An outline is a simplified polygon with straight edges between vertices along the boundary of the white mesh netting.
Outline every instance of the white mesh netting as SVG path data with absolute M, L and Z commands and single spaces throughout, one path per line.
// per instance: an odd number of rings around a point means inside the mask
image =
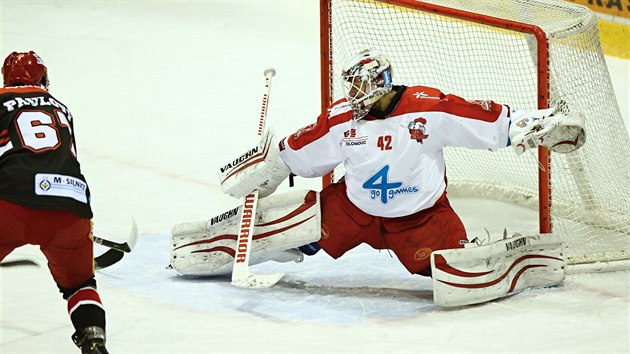
M 551 154 L 552 223 L 554 231 L 559 232 L 566 243 L 569 264 L 622 260 L 630 258 L 630 142 L 619 111 L 599 42 L 596 17 L 586 8 L 559 0 L 436 0 L 426 2 L 538 26 L 546 33 L 549 45 L 549 99 L 565 99 L 573 109 L 583 111 L 587 118 L 587 143 L 581 150 L 570 154 Z M 343 88 L 339 78 L 341 68 L 348 58 L 368 47 L 378 48 L 392 61 L 394 84 L 433 86 L 468 99 L 489 99 L 523 109 L 537 110 L 537 87 L 536 42 L 533 36 L 486 25 L 372 0 L 330 0 L 330 20 L 333 101 L 343 96 Z M 509 148 L 496 153 L 447 148 L 445 152 L 450 195 L 492 198 L 534 208 L 538 207 L 538 159 L 534 152 L 519 157 Z

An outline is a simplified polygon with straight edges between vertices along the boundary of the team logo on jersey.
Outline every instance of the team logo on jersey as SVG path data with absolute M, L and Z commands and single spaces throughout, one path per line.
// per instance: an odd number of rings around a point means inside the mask
M 350 146 L 348 147 L 366 145 L 367 143 L 368 137 L 366 136 L 361 136 L 357 137 L 356 129 L 352 128 L 344 132 L 344 138 L 338 143 L 342 146 Z
M 424 140 L 430 136 L 424 132 L 426 132 L 426 128 L 425 124 L 427 123 L 426 119 L 420 117 L 410 122 L 407 127 L 409 131 L 411 139 L 416 141 L 422 144 Z

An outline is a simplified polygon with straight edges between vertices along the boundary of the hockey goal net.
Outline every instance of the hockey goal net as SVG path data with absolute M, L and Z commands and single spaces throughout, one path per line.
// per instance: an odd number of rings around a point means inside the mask
M 586 113 L 587 142 L 583 148 L 571 154 L 551 154 L 545 149 L 518 156 L 510 149 L 491 152 L 451 148 L 445 149 L 449 195 L 490 198 L 539 209 L 540 232 L 557 232 L 567 243 L 567 264 L 622 261 L 627 265 L 630 253 L 630 141 L 616 101 L 599 41 L 596 16 L 587 8 L 559 0 L 440 0 L 426 1 L 404 0 L 321 0 L 322 109 L 344 95 L 339 73 L 347 59 L 366 48 L 377 48 L 388 56 L 392 63 L 394 84 L 422 84 L 470 99 L 489 99 L 515 107 L 531 110 L 548 107 L 550 100 L 563 99 L 574 109 Z

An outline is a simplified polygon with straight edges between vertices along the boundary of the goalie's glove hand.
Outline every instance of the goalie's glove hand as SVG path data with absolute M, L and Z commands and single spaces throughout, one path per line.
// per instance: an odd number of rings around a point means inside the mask
M 584 144 L 586 139 L 585 128 L 585 121 L 584 116 L 580 113 L 574 112 L 570 112 L 565 101 L 560 100 L 551 108 L 529 112 L 517 111 L 513 112 L 514 116 L 510 126 L 509 135 L 512 145 L 519 156 L 525 151 L 535 148 L 540 145 L 546 146 L 552 151 L 560 153 L 568 153 L 577 150 Z
M 265 197 L 271 194 L 277 189 L 278 185 L 288 177 L 290 173 L 289 169 L 280 157 L 278 144 L 275 138 L 275 132 L 270 128 L 263 136 L 258 146 L 239 156 L 219 169 L 219 177 L 222 188 L 225 193 L 237 198 L 242 198 L 255 190 L 259 190 L 259 197 Z

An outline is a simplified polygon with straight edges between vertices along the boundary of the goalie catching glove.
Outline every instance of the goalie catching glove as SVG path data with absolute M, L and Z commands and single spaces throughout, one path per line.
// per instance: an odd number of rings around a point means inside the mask
M 585 130 L 585 120 L 582 114 L 574 112 L 570 112 L 565 101 L 558 101 L 554 107 L 530 112 L 519 111 L 513 112 L 514 116 L 510 126 L 509 135 L 512 145 L 516 151 L 517 155 L 521 155 L 523 152 L 541 145 L 545 146 L 552 151 L 559 153 L 568 153 L 577 150 L 584 144 L 586 139 Z
M 236 158 L 219 169 L 219 175 L 222 188 L 225 193 L 237 198 L 242 198 L 255 190 L 259 190 L 259 197 L 265 197 L 271 194 L 277 189 L 278 185 L 288 177 L 291 172 L 281 159 L 279 155 L 280 151 L 275 138 L 275 132 L 270 128 L 263 136 L 260 142 L 257 146 Z

